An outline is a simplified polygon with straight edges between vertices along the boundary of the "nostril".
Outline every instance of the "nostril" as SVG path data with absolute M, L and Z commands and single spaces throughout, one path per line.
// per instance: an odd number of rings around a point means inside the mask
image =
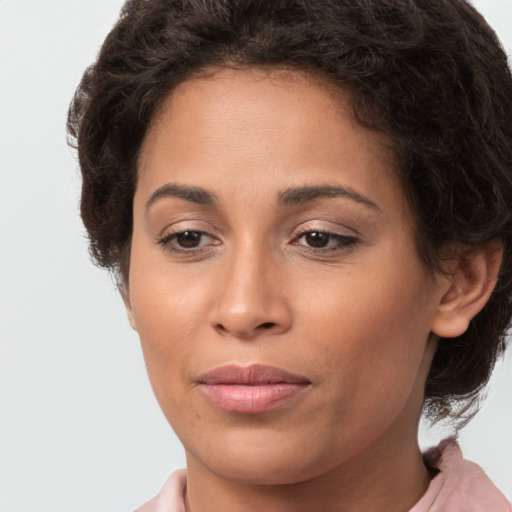
M 240 338 L 252 338 L 258 334 L 267 331 L 277 332 L 276 327 L 280 324 L 273 322 L 264 322 L 253 326 L 239 325 L 233 324 L 225 325 L 221 323 L 218 323 L 213 326 L 216 331 L 220 334 L 232 334 Z

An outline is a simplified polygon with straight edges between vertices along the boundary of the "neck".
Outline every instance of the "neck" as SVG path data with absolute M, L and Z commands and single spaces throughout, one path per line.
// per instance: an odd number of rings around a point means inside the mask
M 429 485 L 429 474 L 423 463 L 415 432 L 397 432 L 373 443 L 352 459 L 310 480 L 282 485 L 255 485 L 224 478 L 211 472 L 191 455 L 187 455 L 188 469 L 187 500 L 189 512 L 253 512 L 264 510 L 268 512 L 309 512 L 313 511 L 332 512 L 407 512 L 423 495 Z

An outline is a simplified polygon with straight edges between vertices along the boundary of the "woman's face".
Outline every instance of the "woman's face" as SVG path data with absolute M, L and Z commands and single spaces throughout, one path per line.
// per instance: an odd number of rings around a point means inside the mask
M 254 483 L 287 483 L 305 480 L 371 455 L 378 449 L 395 453 L 401 444 L 415 442 L 416 427 L 422 404 L 424 383 L 436 343 L 430 329 L 443 292 L 420 263 L 415 247 L 413 217 L 393 168 L 393 157 L 378 135 L 364 130 L 351 120 L 346 96 L 298 73 L 220 70 L 208 77 L 188 80 L 172 93 L 155 119 L 144 142 L 139 163 L 139 179 L 134 201 L 134 221 L 127 301 L 133 324 L 140 336 L 150 380 L 163 411 L 183 443 L 190 465 L 232 480 Z

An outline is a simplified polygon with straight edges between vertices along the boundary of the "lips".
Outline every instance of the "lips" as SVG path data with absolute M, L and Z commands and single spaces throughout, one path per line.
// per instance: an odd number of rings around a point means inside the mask
M 226 411 L 245 414 L 256 414 L 266 412 L 279 407 L 294 399 L 305 391 L 312 383 L 305 378 L 275 367 L 256 364 L 246 367 L 235 365 L 228 365 L 217 368 L 201 376 L 198 380 L 199 388 L 212 403 Z

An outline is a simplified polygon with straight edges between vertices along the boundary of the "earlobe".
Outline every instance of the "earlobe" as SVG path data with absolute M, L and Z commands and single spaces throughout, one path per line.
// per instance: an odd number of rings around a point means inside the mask
M 137 331 L 135 320 L 131 309 L 132 308 L 126 307 L 127 315 L 129 323 L 133 330 Z
M 120 289 L 120 290 L 123 301 L 125 305 L 126 310 L 129 323 L 133 330 L 137 331 L 136 324 L 131 305 L 128 286 L 124 283 Z
M 445 278 L 447 284 L 444 288 L 437 310 L 432 322 L 431 331 L 438 336 L 444 338 L 450 338 L 462 335 L 467 329 L 472 318 L 478 314 L 488 301 L 496 284 L 497 278 L 503 255 L 503 247 L 500 239 L 492 239 L 484 244 L 478 246 L 466 248 L 460 252 L 454 262 L 449 278 Z

